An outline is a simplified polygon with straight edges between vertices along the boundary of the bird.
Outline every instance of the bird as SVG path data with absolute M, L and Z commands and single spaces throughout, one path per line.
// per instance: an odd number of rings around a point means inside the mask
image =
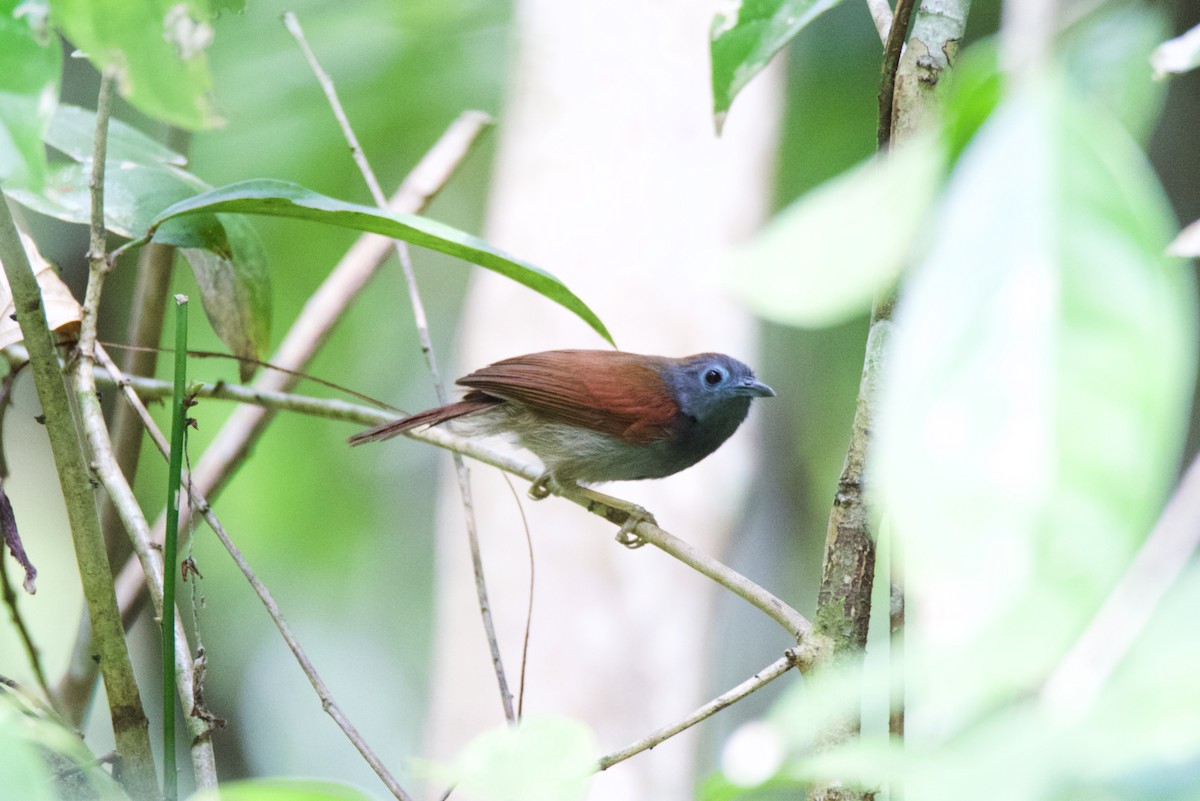
M 351 446 L 383 440 L 413 429 L 451 422 L 454 432 L 469 437 L 508 435 L 543 462 L 544 471 L 530 489 L 530 497 L 543 498 L 555 487 L 566 492 L 599 483 L 662 478 L 691 467 L 721 446 L 745 420 L 754 397 L 775 397 L 774 390 L 757 379 L 749 366 L 721 353 L 704 353 L 678 358 L 605 350 L 550 350 L 501 360 L 464 376 L 455 382 L 469 390 L 460 400 L 372 428 L 349 437 Z M 654 519 L 641 508 L 618 502 L 633 518 Z M 616 500 L 596 494 L 605 503 Z

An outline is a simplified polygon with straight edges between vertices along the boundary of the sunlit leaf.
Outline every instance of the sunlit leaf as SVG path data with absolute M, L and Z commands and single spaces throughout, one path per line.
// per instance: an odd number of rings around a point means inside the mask
M 942 148 L 930 137 L 911 139 L 887 156 L 876 157 L 813 190 L 777 215 L 755 239 L 735 252 L 728 260 L 729 279 L 752 311 L 776 323 L 811 327 L 832 325 L 869 310 L 875 293 L 890 287 L 907 261 L 940 183 L 943 160 Z
M 183 247 L 208 247 L 207 243 L 185 227 L 169 231 L 163 225 L 186 215 L 231 212 L 286 217 L 381 234 L 444 253 L 484 267 L 526 286 L 574 313 L 611 343 L 611 337 L 600 319 L 557 278 L 535 266 L 508 255 L 481 239 L 430 219 L 336 200 L 292 183 L 267 179 L 258 179 L 227 185 L 176 204 L 164 210 L 153 222 L 154 240 Z
M 84 52 L 97 68 L 115 72 L 120 94 L 141 111 L 157 119 L 188 129 L 209 128 L 220 122 L 214 113 L 209 95 L 211 84 L 205 53 L 212 38 L 208 7 L 202 0 L 143 0 L 136 2 L 121 0 L 51 0 L 52 18 L 74 45 Z
M 905 546 L 913 651 L 938 654 L 914 676 L 915 708 L 926 725 L 945 732 L 967 724 L 979 710 L 1042 680 L 1112 585 L 1157 512 L 1179 456 L 1194 373 L 1195 287 L 1184 265 L 1163 255 L 1174 226 L 1170 208 L 1145 159 L 1118 125 L 1095 107 L 1078 104 L 1063 82 L 1050 80 L 1009 97 L 994 113 L 959 160 L 946 193 L 929 254 L 904 287 L 896 319 L 877 431 L 875 480 Z
M 810 22 L 822 13 L 838 4 L 839 0 L 736 0 L 728 11 L 717 14 L 712 25 L 711 38 L 712 87 L 715 123 L 719 131 L 733 101 L 742 89 L 769 64 L 770 60 Z
M 17 179 L 35 188 L 40 187 L 47 167 L 42 139 L 57 101 L 62 58 L 60 41 L 46 26 L 47 5 L 35 0 L 0 0 L 0 180 Z

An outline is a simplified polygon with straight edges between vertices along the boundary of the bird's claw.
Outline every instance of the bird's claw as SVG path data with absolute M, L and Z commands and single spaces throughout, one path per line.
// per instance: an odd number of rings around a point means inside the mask
M 528 496 L 534 500 L 543 500 L 551 494 L 550 484 L 552 479 L 549 473 L 544 473 L 535 480 L 531 485 L 528 491 Z

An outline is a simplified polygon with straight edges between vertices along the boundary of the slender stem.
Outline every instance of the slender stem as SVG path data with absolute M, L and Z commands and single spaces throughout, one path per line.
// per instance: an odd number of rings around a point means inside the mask
M 39 288 L 6 202 L 0 202 L 0 258 L 13 293 L 14 306 L 28 353 L 63 493 L 85 600 L 95 633 L 94 647 L 107 692 L 117 748 L 122 757 L 121 780 L 134 799 L 152 799 L 158 791 L 146 717 L 140 699 L 119 614 L 95 504 L 92 478 L 85 463 L 80 435 L 74 421 L 69 396 L 46 317 Z M 104 147 L 98 144 L 100 160 L 93 170 L 93 197 L 102 199 L 103 163 Z M 107 120 L 109 78 L 103 79 L 96 121 Z M 98 238 L 103 252 L 102 233 Z M 94 319 L 90 321 L 94 337 Z
M 177 251 L 173 246 L 152 242 L 139 251 L 137 272 L 125 342 L 133 347 L 122 355 L 122 371 L 128 374 L 150 376 L 154 375 L 171 281 L 172 265 Z M 137 474 L 142 441 L 142 426 L 127 405 L 119 404 L 113 412 L 111 433 L 117 465 L 131 483 Z M 111 565 L 121 565 L 129 557 L 129 539 L 124 535 L 119 517 L 111 503 L 105 503 L 102 520 Z M 187 133 L 172 127 L 168 132 L 167 145 L 177 151 L 186 150 Z
M 509 689 L 493 621 L 479 542 L 468 470 L 461 456 L 455 453 L 453 457 L 462 503 L 478 601 L 504 713 L 510 723 L 516 723 L 512 694 Z M 296 16 L 290 11 L 283 15 L 284 23 L 301 48 L 324 93 L 350 147 L 352 155 L 377 205 L 386 209 L 386 198 L 351 126 L 339 99 L 333 81 L 320 65 L 305 38 Z M 429 331 L 427 316 L 412 266 L 410 252 L 406 243 L 395 239 L 394 247 L 404 276 L 421 348 L 425 358 L 439 405 L 445 405 L 448 401 Z
M 175 727 L 175 701 L 173 689 L 173 678 L 175 659 L 174 625 L 178 531 L 179 527 L 180 487 L 185 434 L 185 412 L 188 401 L 186 394 L 186 367 L 188 336 L 187 318 L 188 298 L 183 295 L 176 295 L 174 379 L 172 405 L 171 445 L 169 454 L 166 523 L 163 553 L 163 598 L 161 618 L 163 669 L 163 753 L 164 795 L 167 801 L 175 801 L 177 794 L 174 741 Z
M 797 657 L 792 650 L 782 657 L 728 691 L 708 702 L 680 721 L 657 730 L 622 749 L 598 759 L 597 771 L 603 771 L 639 753 L 652 748 L 737 702 L 766 685 L 797 665 Z

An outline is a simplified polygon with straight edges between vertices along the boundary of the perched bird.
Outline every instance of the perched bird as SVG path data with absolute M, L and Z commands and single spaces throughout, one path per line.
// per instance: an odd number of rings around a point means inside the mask
M 770 387 L 756 379 L 750 367 L 728 356 L 711 352 L 676 359 L 603 350 L 556 350 L 505 359 L 459 379 L 457 383 L 470 389 L 461 400 L 365 431 L 349 438 L 352 445 L 386 439 L 417 427 L 455 421 L 454 431 L 467 437 L 509 434 L 541 460 L 546 470 L 529 491 L 533 497 L 545 497 L 551 482 L 564 489 L 601 482 L 660 478 L 686 469 L 715 451 L 744 422 L 753 398 L 776 395 Z

